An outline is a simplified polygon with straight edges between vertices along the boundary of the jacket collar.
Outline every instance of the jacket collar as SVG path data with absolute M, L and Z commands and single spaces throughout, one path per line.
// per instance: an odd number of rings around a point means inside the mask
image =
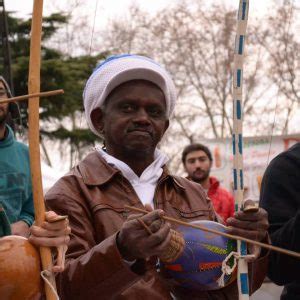
M 86 185 L 100 185 L 104 184 L 110 180 L 114 176 L 118 173 L 120 173 L 120 171 L 113 167 L 107 164 L 96 150 L 89 154 L 79 163 L 78 168 L 83 180 Z
M 81 161 L 78 166 L 78 170 L 82 178 L 83 182 L 87 185 L 95 186 L 102 185 L 106 183 L 111 180 L 114 176 L 121 175 L 120 171 L 114 167 L 110 165 L 101 157 L 99 153 L 96 150 L 88 154 L 86 158 Z M 159 180 L 159 182 L 163 181 L 169 178 L 181 189 L 185 189 L 176 178 L 170 174 L 166 166 L 163 167 L 163 172 Z

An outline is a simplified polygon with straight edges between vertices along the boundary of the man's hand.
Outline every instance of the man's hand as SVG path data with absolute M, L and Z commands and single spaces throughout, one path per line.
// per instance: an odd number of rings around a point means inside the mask
M 233 217 L 227 219 L 228 233 L 231 234 L 236 235 L 257 241 L 263 241 L 267 236 L 267 231 L 269 226 L 267 213 L 264 209 L 260 208 L 256 212 L 254 211 L 245 212 L 241 211 L 235 213 Z M 248 249 L 250 250 L 250 254 L 254 254 L 254 258 L 258 257 L 260 252 L 260 248 L 252 245 L 249 245 Z
M 33 225 L 30 229 L 31 235 L 29 239 L 34 245 L 42 247 L 56 247 L 64 245 L 67 245 L 70 239 L 69 235 L 71 231 L 70 227 L 68 225 L 68 220 L 66 219 L 59 221 L 55 222 L 55 220 L 60 217 L 53 211 L 48 211 L 50 212 L 46 212 L 46 220 L 39 226 Z
M 68 219 L 63 218 L 52 211 L 48 211 L 50 212 L 46 212 L 45 221 L 39 226 L 33 225 L 30 229 L 31 234 L 29 238 L 29 241 L 36 246 L 43 247 L 56 247 L 58 251 L 57 265 L 53 267 L 53 272 L 59 272 L 63 271 L 64 267 L 64 256 L 67 249 L 67 246 L 70 240 L 69 236 L 71 232 L 69 225 Z
M 117 237 L 117 244 L 120 252 L 123 258 L 128 261 L 132 261 L 136 259 L 145 259 L 152 256 L 160 256 L 164 249 L 169 243 L 171 237 L 170 230 L 170 225 L 162 220 L 161 217 L 164 213 L 162 210 L 154 210 L 145 215 L 131 215 L 128 219 L 123 225 Z M 148 227 L 151 230 L 152 234 L 149 234 L 143 226 L 137 219 L 137 218 L 141 219 Z
M 26 237 L 24 238 L 28 238 L 30 231 L 29 227 L 27 223 L 21 220 L 21 221 L 16 222 L 12 224 L 11 225 L 11 229 L 12 235 L 16 235 Z

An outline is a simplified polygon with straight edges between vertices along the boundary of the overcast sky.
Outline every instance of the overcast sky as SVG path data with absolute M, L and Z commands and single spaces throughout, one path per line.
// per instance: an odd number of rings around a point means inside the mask
M 126 12 L 130 4 L 134 3 L 140 6 L 144 10 L 153 13 L 161 9 L 169 6 L 176 2 L 176 0 L 106 0 L 108 1 L 100 0 L 84 0 L 84 9 L 80 10 L 79 14 L 88 16 L 88 19 L 92 25 L 94 18 L 96 5 L 98 4 L 96 14 L 96 29 L 104 29 L 107 20 L 111 18 L 115 18 L 119 15 L 121 15 Z M 263 15 L 268 11 L 275 11 L 274 1 L 270 0 L 250 0 L 249 22 L 251 22 L 251 18 L 263 18 Z M 15 11 L 18 17 L 28 17 L 32 12 L 33 0 L 5 0 L 6 11 Z M 44 0 L 44 16 L 54 12 L 59 12 L 70 9 L 70 5 L 77 0 Z M 226 4 L 236 8 L 238 8 L 239 0 L 223 0 Z M 299 117 L 292 122 L 291 127 L 299 127 Z M 222 0 L 207 1 L 203 0 L 206 4 L 211 3 L 215 3 Z M 300 5 L 300 0 L 294 0 L 294 3 Z M 61 165 L 61 169 L 65 169 L 63 165 Z M 284 0 L 277 0 L 278 2 L 282 2 Z
M 125 10 L 133 2 L 137 4 L 141 7 L 149 11 L 155 11 L 159 9 L 163 8 L 175 1 L 173 0 L 113 0 L 102 1 L 104 0 L 98 0 L 98 11 L 101 9 L 101 14 L 106 17 L 107 16 L 116 15 Z M 22 0 L 16 1 L 6 0 L 5 3 L 6 9 L 9 10 L 17 11 L 19 15 L 23 15 L 30 14 L 32 10 L 33 0 Z M 264 11 L 270 4 L 272 0 L 250 0 L 250 13 L 257 13 L 262 10 Z M 49 13 L 52 9 L 52 3 L 55 2 L 60 3 L 61 7 L 65 4 L 75 2 L 71 0 L 62 0 L 58 1 L 44 0 L 45 14 Z M 85 0 L 87 10 L 94 11 L 97 3 L 97 0 Z M 238 6 L 239 0 L 228 0 L 224 2 L 226 2 Z M 212 1 L 213 4 L 217 1 Z
M 153 13 L 161 9 L 169 6 L 181 0 L 99 0 L 44 0 L 44 15 L 48 15 L 54 12 L 68 11 L 74 2 L 80 2 L 84 3 L 83 9 L 77 10 L 76 15 L 85 17 L 90 22 L 90 26 L 93 27 L 93 22 L 95 18 L 95 30 L 104 30 L 109 19 L 116 18 L 126 12 L 131 4 L 134 3 L 144 10 Z M 266 12 L 275 11 L 275 2 L 280 3 L 285 0 L 250 0 L 249 22 L 251 22 L 251 18 L 263 18 L 263 16 Z M 28 17 L 32 12 L 33 0 L 5 0 L 6 11 L 15 11 L 17 17 Z M 219 2 L 223 2 L 234 8 L 238 8 L 239 0 L 215 0 L 213 1 L 204 1 L 205 4 L 215 4 Z M 300 0 L 293 0 L 295 4 L 300 5 Z M 95 10 L 96 12 L 96 20 L 95 17 Z
M 129 6 L 133 2 L 137 4 L 142 8 L 150 12 L 154 12 L 167 6 L 176 1 L 172 0 L 153 0 L 149 1 L 145 0 L 110 0 L 105 1 L 101 0 L 98 0 L 98 5 L 97 14 L 98 15 L 105 19 L 109 17 L 115 16 L 120 14 L 125 11 Z M 33 0 L 6 0 L 5 2 L 6 10 L 15 11 L 18 13 L 18 16 L 23 16 L 27 15 L 31 13 L 33 4 Z M 250 15 L 259 15 L 264 12 L 268 9 L 272 9 L 271 5 L 272 1 L 270 0 L 250 0 Z M 97 2 L 97 0 L 86 0 L 86 9 L 91 15 L 93 17 L 95 9 Z M 48 14 L 53 11 L 53 0 L 44 0 L 44 13 Z M 56 2 L 60 8 L 66 7 L 67 3 L 71 3 L 75 1 L 65 0 L 56 1 Z M 238 8 L 239 0 L 226 0 L 226 3 Z M 295 2 L 300 2 L 300 0 L 295 0 Z M 212 1 L 213 4 L 217 1 Z
M 108 20 L 116 17 L 125 13 L 130 5 L 134 3 L 141 7 L 142 9 L 152 13 L 171 5 L 177 1 L 175 0 L 97 0 L 81 0 L 85 4 L 84 5 L 84 9 L 82 9 L 77 13 L 82 15 L 88 19 L 92 25 L 94 19 L 96 6 L 97 6 L 95 28 L 97 30 L 104 29 Z M 285 0 L 250 0 L 249 22 L 251 22 L 251 18 L 262 17 L 266 11 L 272 11 L 274 8 L 274 1 L 280 3 Z M 15 11 L 18 17 L 25 17 L 31 15 L 33 4 L 33 0 L 5 0 L 6 11 Z M 44 0 L 44 15 L 48 15 L 51 13 L 61 11 L 68 10 L 72 4 L 79 0 Z M 223 2 L 230 6 L 238 8 L 239 0 L 215 0 L 213 1 L 204 1 L 205 4 Z M 300 0 L 293 0 L 295 4 L 300 5 Z

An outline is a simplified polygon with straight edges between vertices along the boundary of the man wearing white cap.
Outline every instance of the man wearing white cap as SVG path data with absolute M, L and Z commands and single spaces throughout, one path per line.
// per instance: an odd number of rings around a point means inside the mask
M 157 149 L 157 145 L 169 126 L 169 120 L 175 105 L 176 97 L 174 84 L 167 71 L 151 59 L 135 55 L 123 55 L 110 58 L 99 65 L 87 82 L 83 95 L 86 118 L 90 128 L 95 134 L 104 138 L 104 146 L 92 152 L 65 176 L 58 181 L 46 196 L 46 205 L 58 213 L 69 215 L 70 225 L 72 229 L 70 245 L 67 255 L 67 263 L 65 271 L 56 277 L 61 299 L 152 299 L 185 299 L 237 299 L 237 287 L 235 282 L 220 290 L 196 293 L 184 291 L 165 281 L 156 270 L 156 258 L 163 256 L 169 245 L 171 237 L 170 224 L 162 222 L 161 217 L 164 213 L 185 221 L 204 220 L 217 220 L 210 201 L 206 196 L 201 186 L 182 178 L 170 175 L 166 167 L 167 157 Z M 246 216 L 242 213 L 233 219 L 231 233 L 262 241 L 266 237 L 267 221 L 265 212 L 260 208 L 259 212 Z M 265 274 L 266 258 L 262 257 L 252 263 L 252 279 L 250 283 L 252 291 L 258 288 Z M 149 213 L 145 215 L 135 215 L 126 209 L 125 205 L 148 209 Z M 259 262 L 261 269 L 255 268 Z

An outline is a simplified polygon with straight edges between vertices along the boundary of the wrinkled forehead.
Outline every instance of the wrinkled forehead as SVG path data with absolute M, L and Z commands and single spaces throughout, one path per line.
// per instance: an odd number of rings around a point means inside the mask
M 136 80 L 131 80 L 123 83 L 114 88 L 106 98 L 105 100 L 105 104 L 107 104 L 110 99 L 115 95 L 118 94 L 125 97 L 128 95 L 136 94 L 142 98 L 153 97 L 153 95 L 162 102 L 163 106 L 167 107 L 166 106 L 166 102 L 165 95 L 161 88 L 156 84 L 150 81 L 141 79 L 134 79 Z
M 143 79 L 134 79 L 122 83 L 113 89 L 113 91 L 117 89 L 123 88 L 125 87 L 132 88 L 136 86 L 148 86 L 154 89 L 160 90 L 159 91 L 163 94 L 164 94 L 161 88 L 155 83 L 151 81 Z

